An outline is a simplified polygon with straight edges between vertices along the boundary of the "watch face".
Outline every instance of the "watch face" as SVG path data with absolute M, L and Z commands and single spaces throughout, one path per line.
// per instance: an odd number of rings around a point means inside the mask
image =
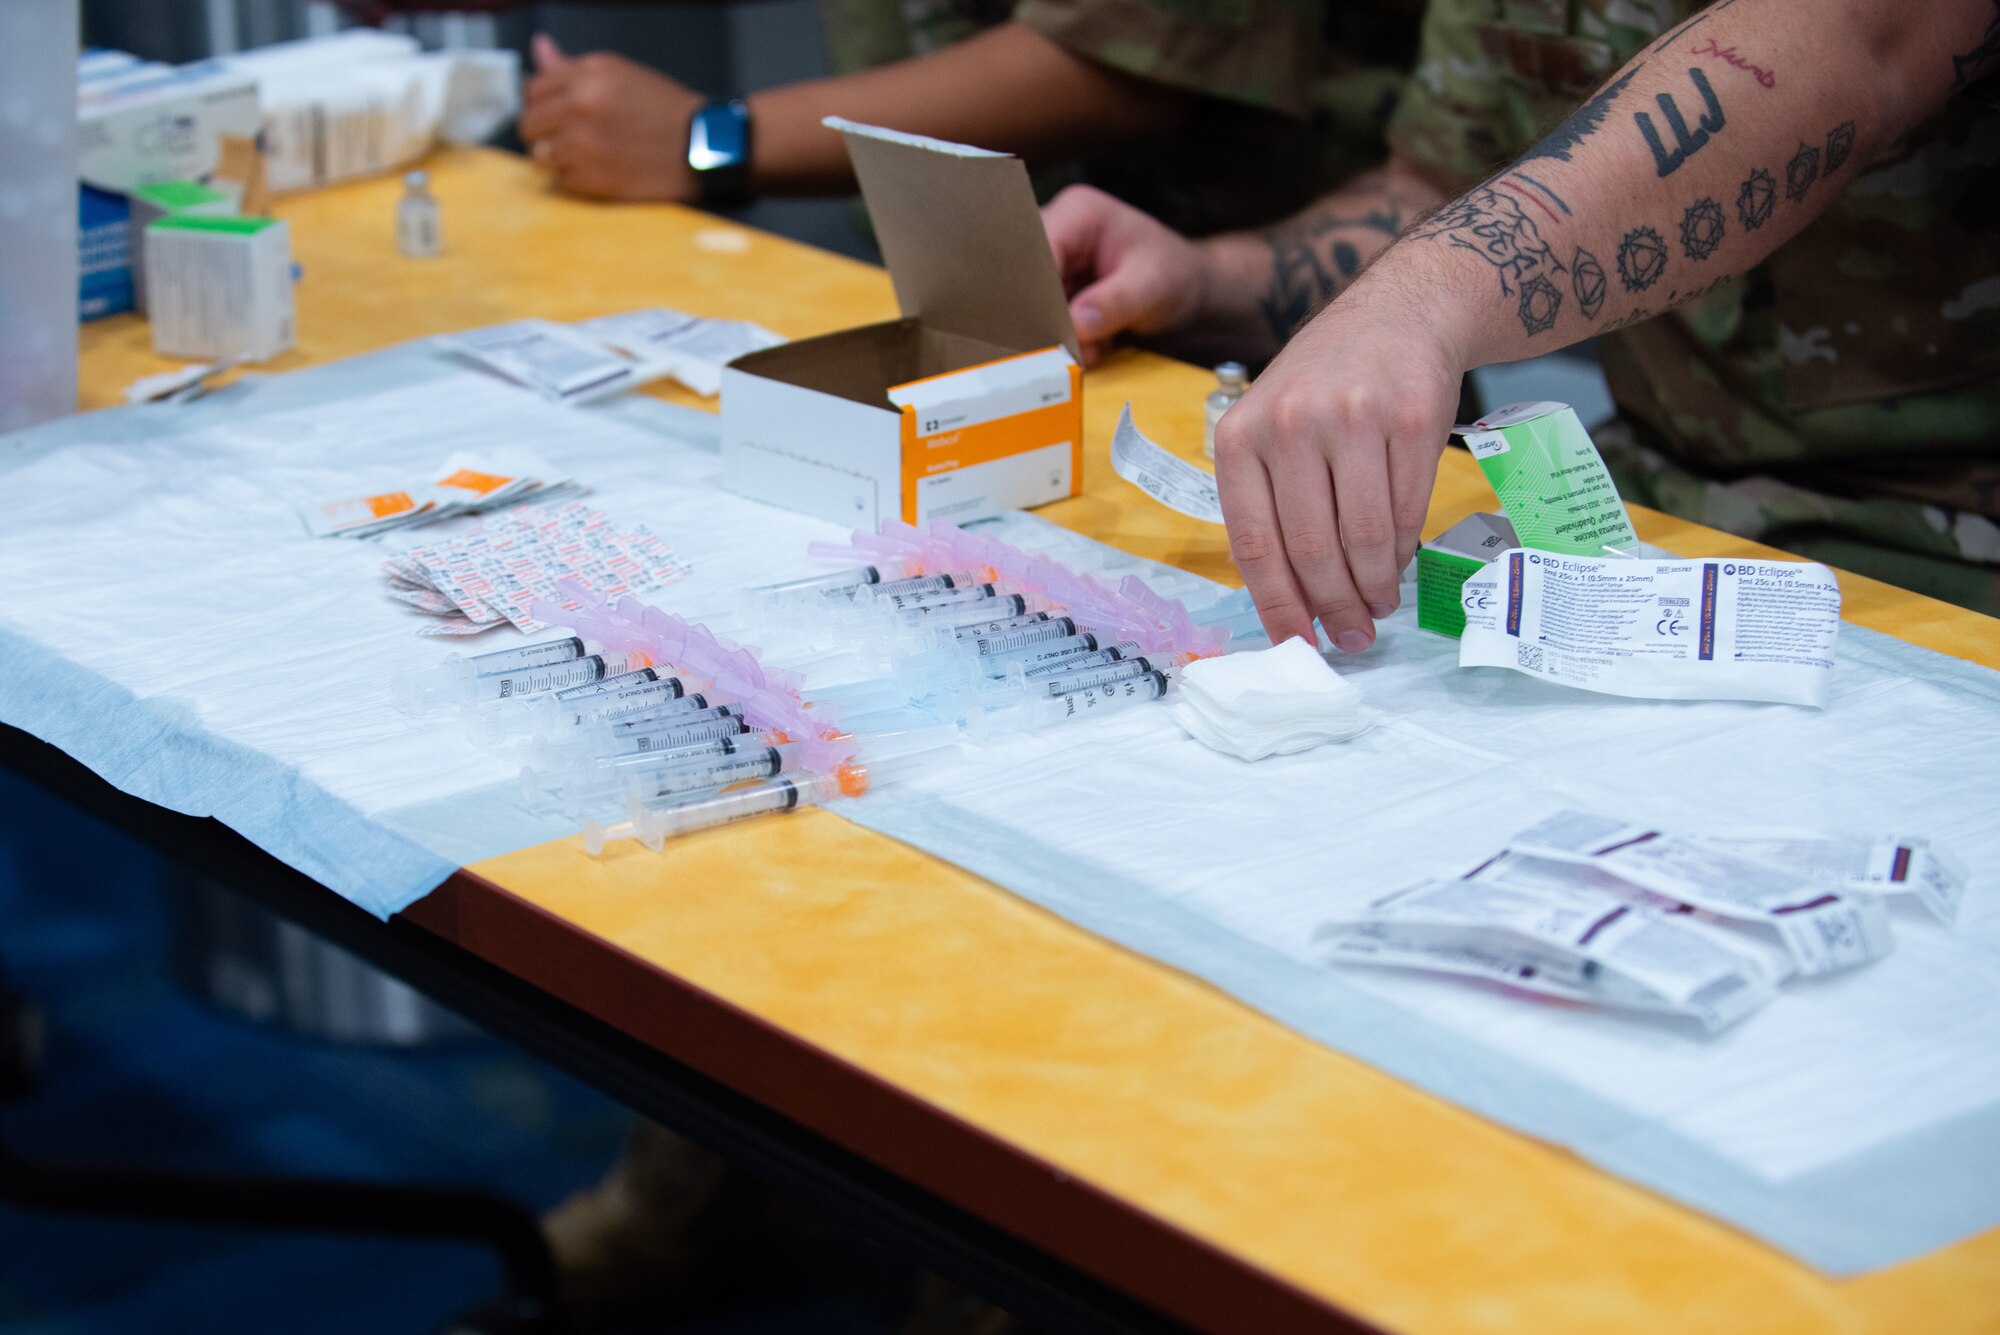
M 747 116 L 733 104 L 710 104 L 696 112 L 690 125 L 688 164 L 698 173 L 742 164 L 747 156 Z

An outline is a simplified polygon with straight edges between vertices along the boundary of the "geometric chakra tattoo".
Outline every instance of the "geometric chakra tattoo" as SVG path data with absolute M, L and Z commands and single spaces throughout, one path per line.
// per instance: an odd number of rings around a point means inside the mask
M 1547 277 L 1538 274 L 1521 285 L 1518 314 L 1525 331 L 1530 335 L 1540 334 L 1553 327 L 1562 302 L 1561 293 Z
M 1820 149 L 1802 142 L 1787 166 L 1787 197 L 1795 202 L 1801 200 L 1818 177 L 1820 172 Z
M 1855 134 L 1855 125 L 1852 120 L 1836 126 L 1828 132 L 1825 151 L 1825 172 L 1829 177 L 1843 165 L 1851 151 Z
M 1595 320 L 1605 303 L 1607 284 L 1606 273 L 1593 253 L 1579 248 L 1572 259 L 1571 266 L 1572 289 L 1577 299 L 1580 312 L 1586 319 Z
M 1701 198 L 1687 209 L 1681 222 L 1680 239 L 1682 248 L 1688 259 L 1700 261 L 1709 258 L 1718 247 L 1724 233 L 1724 217 L 1720 206 L 1712 198 Z
M 1775 179 L 1770 172 L 1760 168 L 1753 169 L 1740 187 L 1737 202 L 1739 221 L 1746 231 L 1755 230 L 1770 218 L 1776 195 Z
M 1629 291 L 1642 291 L 1651 287 L 1662 276 L 1667 260 L 1667 250 L 1664 241 L 1654 229 L 1642 226 L 1627 233 L 1620 245 L 1616 265 L 1622 285 Z

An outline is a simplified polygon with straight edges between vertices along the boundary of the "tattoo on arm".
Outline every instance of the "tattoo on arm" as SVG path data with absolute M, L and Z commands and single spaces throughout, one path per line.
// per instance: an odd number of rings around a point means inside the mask
M 1603 308 L 1607 291 L 1607 276 L 1596 256 L 1587 250 L 1577 248 L 1570 265 L 1572 288 L 1579 310 L 1586 320 L 1595 320 Z
M 1638 292 L 1652 288 L 1664 271 L 1668 256 L 1666 245 L 1659 233 L 1650 227 L 1640 226 L 1627 232 L 1620 244 L 1616 265 L 1621 283 L 1627 291 Z
M 1722 242 L 1725 228 L 1723 212 L 1719 204 L 1711 198 L 1703 197 L 1696 201 L 1684 212 L 1680 227 L 1680 241 L 1683 252 L 1689 260 L 1702 261 L 1711 257 Z
M 1711 36 L 1704 47 L 1693 48 L 1689 53 L 1695 56 L 1713 56 L 1734 68 L 1752 75 L 1759 85 L 1767 89 L 1775 88 L 1777 80 L 1774 73 L 1769 69 L 1759 66 L 1743 57 L 1734 46 L 1723 47 Z
M 1776 200 L 1776 182 L 1771 172 L 1762 168 L 1753 168 L 1739 188 L 1736 206 L 1740 224 L 1746 232 L 1758 229 L 1769 219 Z
M 1550 192 L 1547 200 L 1530 185 L 1517 183 L 1510 173 L 1472 191 L 1430 218 L 1414 236 L 1473 253 L 1494 269 L 1502 294 L 1517 298 L 1517 318 L 1531 337 L 1553 328 L 1565 298 L 1553 278 L 1570 272 L 1543 236 L 1531 207 L 1559 225 L 1561 218 L 1550 200 L 1567 215 L 1568 207 Z
M 1787 165 L 1787 198 L 1793 201 L 1801 201 L 1820 174 L 1821 153 L 1819 148 L 1802 142 Z
M 1689 157 L 1707 145 L 1714 133 L 1724 128 L 1726 121 L 1719 101 L 1708 79 L 1700 68 L 1689 68 L 1688 75 L 1702 99 L 1703 111 L 1691 129 L 1673 97 L 1667 93 L 1656 94 L 1655 101 L 1664 120 L 1674 139 L 1674 148 L 1668 149 L 1648 112 L 1634 113 L 1634 120 L 1653 156 L 1658 176 L 1663 178 L 1677 171 Z
M 1622 76 L 1606 85 L 1573 112 L 1520 159 L 1523 164 L 1538 158 L 1549 158 L 1568 163 L 1584 139 L 1600 128 L 1614 102 L 1642 66 L 1635 65 Z
M 1329 236 L 1355 228 L 1394 239 L 1405 225 L 1404 206 L 1400 199 L 1390 199 L 1358 218 L 1319 211 L 1263 232 L 1262 239 L 1271 252 L 1271 281 L 1259 304 L 1274 337 L 1281 345 L 1297 327 L 1355 278 L 1364 264 L 1353 242 L 1335 237 L 1330 246 L 1323 245 Z

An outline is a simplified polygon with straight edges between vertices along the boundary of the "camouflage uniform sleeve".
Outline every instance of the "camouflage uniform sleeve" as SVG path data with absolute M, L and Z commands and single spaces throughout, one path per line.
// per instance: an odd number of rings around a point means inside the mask
M 1324 13 L 1320 0 L 1019 0 L 1013 18 L 1074 53 L 1131 74 L 1210 97 L 1297 117 L 1308 115 L 1322 64 Z
M 1387 132 L 1391 150 L 1450 195 L 1460 193 L 1530 148 L 1655 31 L 1601 20 L 1589 36 L 1571 31 L 1566 6 L 1556 0 L 1511 0 L 1503 23 L 1492 0 L 1430 0 L 1424 19 L 1417 62 Z

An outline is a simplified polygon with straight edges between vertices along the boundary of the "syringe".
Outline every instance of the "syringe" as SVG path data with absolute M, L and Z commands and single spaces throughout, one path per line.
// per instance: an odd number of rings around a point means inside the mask
M 651 680 L 608 693 L 565 699 L 565 691 L 470 715 L 466 721 L 467 736 L 475 745 L 496 746 L 511 737 L 546 731 L 550 732 L 602 722 L 613 722 L 644 715 L 660 707 L 688 700 L 702 700 L 691 708 L 706 707 L 706 698 L 699 692 L 690 692 L 688 679 L 656 676 Z M 627 678 L 642 676 L 631 672 Z
M 534 740 L 531 761 L 537 768 L 556 769 L 589 762 L 595 758 L 659 751 L 691 742 L 739 735 L 744 732 L 741 705 L 725 704 L 655 721 L 649 730 L 634 729 L 614 734 L 608 728 L 588 727 L 553 736 L 545 735 Z
M 642 808 L 648 803 L 726 787 L 743 781 L 769 778 L 794 769 L 799 765 L 803 748 L 799 743 L 777 743 L 760 748 L 739 748 L 736 753 L 720 756 L 691 758 L 656 769 L 626 775 L 623 788 L 630 809 Z
M 648 805 L 624 820 L 602 825 L 589 819 L 581 827 L 586 851 L 596 857 L 608 841 L 635 838 L 657 852 L 668 838 L 762 815 L 786 812 L 822 803 L 838 796 L 858 797 L 886 782 L 901 779 L 927 768 L 943 756 L 942 751 L 932 750 L 873 761 L 854 760 L 840 765 L 830 773 L 789 775 L 707 796 Z
M 597 681 L 563 689 L 555 692 L 553 698 L 560 701 L 578 700 L 598 695 L 610 694 L 658 681 L 662 675 L 656 668 L 648 666 Z
M 478 676 L 504 674 L 521 670 L 547 667 L 584 657 L 588 649 L 584 640 L 571 636 L 470 656 L 453 655 L 428 668 L 402 670 L 391 675 L 391 693 L 398 707 L 411 714 L 453 703 L 459 695 L 454 688 Z
M 1005 708 L 1020 704 L 1031 704 L 1078 693 L 1148 675 L 1155 671 L 1155 664 L 1148 657 L 1142 655 L 1086 667 L 1080 667 L 1033 679 L 1017 677 L 993 681 L 955 696 L 957 713 Z
M 569 760 L 565 763 L 524 766 L 518 780 L 523 805 L 533 810 L 553 808 L 578 816 L 586 805 L 618 805 L 630 781 L 666 767 L 701 759 L 761 752 L 774 742 L 769 736 L 752 732 L 739 720 L 733 721 L 740 731 L 726 735 L 690 740 L 647 750 Z
M 998 734 L 1046 727 L 1092 717 L 1104 717 L 1163 697 L 1169 690 L 1176 670 L 1154 669 L 1143 675 L 1046 698 L 1031 698 L 998 710 L 971 714 L 966 720 L 968 731 L 976 739 L 982 740 Z
M 782 598 L 801 594 L 850 595 L 857 589 L 881 584 L 886 577 L 880 565 L 864 565 L 823 574 L 749 588 L 745 591 L 754 597 Z

